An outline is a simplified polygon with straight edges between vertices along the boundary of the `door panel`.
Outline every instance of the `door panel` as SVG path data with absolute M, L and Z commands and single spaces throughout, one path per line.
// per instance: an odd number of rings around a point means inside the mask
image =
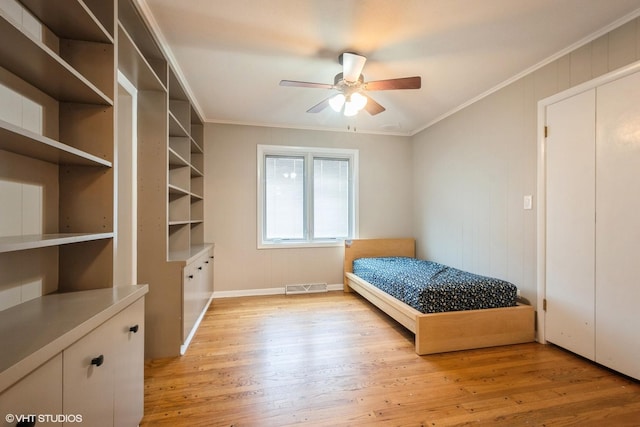
M 546 112 L 549 132 L 546 147 L 547 213 L 546 222 L 546 288 L 547 310 L 545 316 L 545 334 L 547 340 L 590 359 L 594 359 L 594 294 L 595 278 L 594 274 L 595 238 L 594 220 L 595 204 L 595 90 L 590 90 L 548 106 Z
M 596 262 L 596 361 L 635 378 L 640 378 L 640 334 L 638 308 L 640 297 L 640 72 L 599 87 L 597 93 L 598 119 L 596 186 L 597 213 L 596 238 L 597 243 Z

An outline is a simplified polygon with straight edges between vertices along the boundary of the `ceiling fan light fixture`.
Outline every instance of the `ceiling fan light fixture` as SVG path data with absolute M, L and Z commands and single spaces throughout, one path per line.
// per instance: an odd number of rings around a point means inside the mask
M 367 103 L 367 97 L 366 97 L 359 93 L 355 92 L 347 97 L 344 106 L 344 115 L 348 117 L 357 115 L 356 114 L 364 108 Z
M 346 99 L 344 95 L 345 94 L 340 93 L 333 97 L 329 100 L 329 103 L 331 107 L 334 111 L 339 112 L 341 111 Z
M 351 95 L 351 102 L 358 111 L 362 110 L 366 105 L 368 100 L 366 96 L 365 96 L 360 93 L 356 92 Z

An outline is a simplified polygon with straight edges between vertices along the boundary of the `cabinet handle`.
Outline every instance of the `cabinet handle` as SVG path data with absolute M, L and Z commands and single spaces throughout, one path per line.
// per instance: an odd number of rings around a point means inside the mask
M 129 330 L 129 331 L 133 333 L 137 333 L 139 329 L 139 325 L 137 324 L 135 325 L 130 327 Z
M 213 259 L 214 259 L 214 256 L 211 256 L 208 258 Z
M 91 361 L 91 365 L 94 365 L 98 367 L 102 365 L 104 361 L 104 357 L 105 356 L 101 355 L 97 357 L 92 359 Z
M 22 420 L 24 421 L 19 421 L 16 425 L 16 427 L 33 427 L 36 425 L 36 421 L 35 420 L 31 421 L 32 420 L 26 421 L 28 420 Z M 35 416 L 34 417 L 35 419 Z
M 201 266 L 197 268 L 199 269 L 197 270 L 201 270 L 204 268 Z
M 209 263 L 208 259 L 206 262 L 205 260 L 205 264 L 208 264 Z
M 194 277 L 194 275 L 190 274 L 192 275 L 188 275 L 189 280 L 190 279 L 193 279 Z

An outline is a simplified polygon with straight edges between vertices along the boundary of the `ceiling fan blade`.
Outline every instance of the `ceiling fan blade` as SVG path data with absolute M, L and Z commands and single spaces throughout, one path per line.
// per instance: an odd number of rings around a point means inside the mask
M 410 77 L 391 79 L 375 81 L 366 82 L 364 85 L 364 89 L 369 91 L 384 90 L 409 89 L 417 89 L 421 88 L 421 78 L 419 75 L 414 77 Z
M 343 78 L 346 82 L 353 83 L 357 82 L 362 72 L 362 70 L 366 61 L 366 57 L 359 55 L 347 52 L 346 52 L 341 55 L 341 62 L 343 66 Z
M 319 103 L 307 110 L 307 113 L 317 113 L 323 110 L 330 105 L 329 101 L 333 96 L 332 94 L 332 96 L 325 99 Z
M 378 114 L 386 110 L 384 107 L 370 97 L 364 94 L 363 94 L 367 99 L 367 103 L 364 108 L 371 116 Z
M 298 87 L 313 88 L 331 89 L 335 86 L 331 84 L 318 83 L 298 81 L 286 80 L 281 80 L 279 84 L 282 86 Z

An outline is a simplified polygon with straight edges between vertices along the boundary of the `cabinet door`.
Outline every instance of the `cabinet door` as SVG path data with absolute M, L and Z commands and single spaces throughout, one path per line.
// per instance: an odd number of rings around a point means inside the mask
M 201 271 L 197 269 L 196 262 L 185 266 L 183 270 L 183 331 L 182 342 L 186 341 L 199 315 L 198 308 L 198 294 L 199 282 L 201 275 Z
M 596 188 L 597 212 L 596 239 L 597 243 L 596 262 L 596 361 L 625 374 L 640 379 L 640 329 L 638 325 L 638 302 L 640 298 L 640 186 L 640 72 L 601 86 L 598 90 L 597 183 Z
M 214 273 L 214 253 L 212 248 L 207 254 L 205 258 L 206 270 L 205 285 L 204 287 L 207 299 L 208 300 L 213 293 Z
M 114 404 L 114 426 L 130 427 L 137 426 L 143 417 L 144 403 L 144 298 L 141 298 L 112 319 L 115 328 L 116 344 L 118 351 L 114 356 L 115 377 Z
M 114 425 L 113 415 L 114 393 L 114 354 L 116 353 L 115 344 L 114 328 L 111 321 L 107 321 L 63 351 L 63 414 L 82 414 L 84 424 L 98 427 Z
M 545 314 L 545 337 L 549 341 L 590 359 L 594 358 L 594 319 L 595 193 L 595 90 L 590 90 L 546 107 L 548 132 L 546 147 L 546 162 L 547 166 L 546 181 L 546 288 L 547 310 Z
M 36 421 L 36 426 L 61 426 L 56 422 L 41 422 L 36 416 L 49 414 L 54 415 L 63 414 L 62 407 L 62 355 L 58 354 L 7 390 L 0 394 L 0 412 L 3 416 L 0 420 L 0 426 L 16 426 L 20 416 L 30 416 L 29 421 Z M 73 414 L 67 413 L 67 415 L 77 415 Z

